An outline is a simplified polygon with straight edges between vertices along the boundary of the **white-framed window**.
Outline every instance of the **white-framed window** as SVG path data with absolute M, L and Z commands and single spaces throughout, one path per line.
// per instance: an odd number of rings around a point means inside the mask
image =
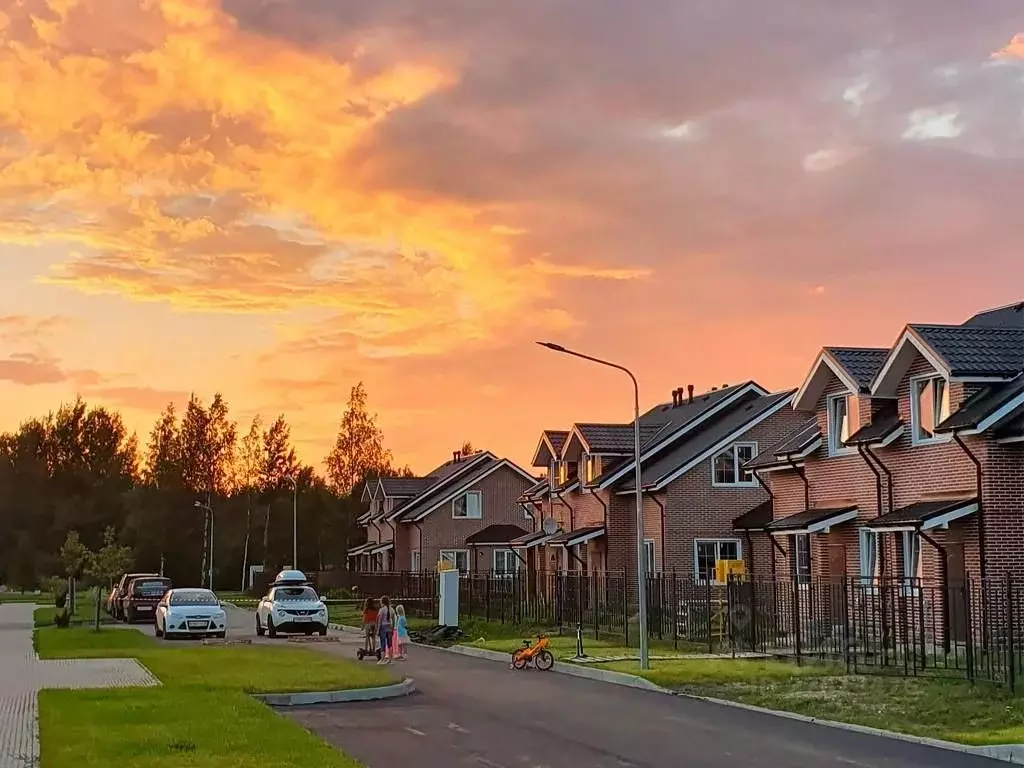
M 906 579 L 920 579 L 922 575 L 921 552 L 921 539 L 918 533 L 914 531 L 904 531 L 903 536 L 903 577 Z
M 555 487 L 562 485 L 568 480 L 568 462 L 562 461 L 558 461 L 556 464 L 556 482 Z
M 712 482 L 713 486 L 736 487 L 752 487 L 758 485 L 751 471 L 743 469 L 743 465 L 750 461 L 757 456 L 757 442 L 738 442 L 730 446 L 714 456 L 712 460 Z
M 715 584 L 715 565 L 718 560 L 737 560 L 742 559 L 742 546 L 739 539 L 696 539 L 694 543 L 694 568 L 695 580 L 700 583 L 710 582 Z
M 912 443 L 916 445 L 947 440 L 947 436 L 935 434 L 935 427 L 950 415 L 949 385 L 942 376 L 933 376 L 913 377 L 910 383 L 911 405 Z
M 811 541 L 809 534 L 797 534 L 792 537 L 791 548 L 791 563 L 794 580 L 800 584 L 809 584 L 812 577 Z
M 644 542 L 645 564 L 645 570 L 647 574 L 653 574 L 657 572 L 657 566 L 655 544 L 654 539 L 645 539 Z
M 860 528 L 858 532 L 859 546 L 859 573 L 861 584 L 870 585 L 874 584 L 878 574 L 878 534 L 866 528 Z
M 493 551 L 492 569 L 495 575 L 504 576 L 511 576 L 517 573 L 522 563 L 513 550 L 509 549 L 499 549 Z
M 589 454 L 585 455 L 585 482 L 589 484 L 600 475 L 602 466 L 601 457 Z
M 482 494 L 478 491 L 470 491 L 454 499 L 452 503 L 452 517 L 458 519 L 480 519 L 482 516 Z
M 857 452 L 855 448 L 845 445 L 849 437 L 859 429 L 859 405 L 856 397 L 849 394 L 830 395 L 826 400 L 827 412 L 827 424 L 828 452 L 830 456 L 844 455 Z
M 416 572 L 420 572 L 421 568 L 421 551 L 416 550 L 411 553 L 410 570 L 415 573 Z
M 469 550 L 440 550 L 440 557 L 441 560 L 449 563 L 463 575 L 468 574 L 469 570 Z

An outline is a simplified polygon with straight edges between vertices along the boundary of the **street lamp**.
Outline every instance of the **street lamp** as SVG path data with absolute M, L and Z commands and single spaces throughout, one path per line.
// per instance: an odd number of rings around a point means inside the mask
M 194 507 L 205 510 L 210 515 L 209 546 L 209 571 L 208 575 L 209 583 L 209 588 L 213 591 L 214 555 L 214 515 L 212 506 L 208 503 L 204 503 L 198 500 L 194 501 Z M 208 542 L 204 542 L 204 547 L 207 543 Z
M 292 568 L 296 570 L 298 565 L 297 556 L 297 482 L 294 476 L 288 476 L 287 478 L 291 483 L 293 487 L 293 549 Z
M 634 393 L 634 438 L 635 488 L 638 586 L 640 650 L 640 667 L 644 670 L 649 669 L 647 623 L 646 588 L 646 560 L 644 544 L 644 534 L 642 489 L 639 393 L 638 382 L 633 373 L 624 366 L 568 349 L 563 346 L 550 342 L 537 342 L 537 344 L 550 350 L 575 357 L 618 370 L 628 375 L 633 385 Z

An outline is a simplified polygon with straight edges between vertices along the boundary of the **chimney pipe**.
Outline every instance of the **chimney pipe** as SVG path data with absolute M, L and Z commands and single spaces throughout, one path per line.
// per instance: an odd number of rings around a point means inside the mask
M 688 401 L 691 405 L 693 403 L 694 393 L 694 385 L 690 384 L 687 387 Z
M 461 453 L 460 451 L 456 451 L 454 452 L 453 453 L 453 463 L 458 463 L 461 459 Z
M 673 389 L 671 395 L 672 393 L 672 408 L 679 406 L 679 389 Z

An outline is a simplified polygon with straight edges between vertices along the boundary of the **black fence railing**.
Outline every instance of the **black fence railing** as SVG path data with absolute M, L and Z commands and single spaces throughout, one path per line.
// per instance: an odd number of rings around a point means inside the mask
M 752 654 L 844 665 L 849 672 L 951 677 L 1004 684 L 1014 690 L 1024 670 L 1024 579 L 970 579 L 948 584 L 919 579 L 844 579 L 803 581 L 763 578 L 736 580 L 726 585 L 697 582 L 690 576 L 655 574 L 646 579 L 648 638 L 680 649 L 713 653 Z M 587 637 L 621 639 L 627 646 L 638 641 L 637 579 L 621 573 L 564 572 L 532 575 L 483 572 L 461 577 L 459 607 L 461 616 L 561 633 L 582 630 Z M 438 615 L 438 573 L 355 573 L 352 581 L 359 594 L 389 595 L 404 600 L 408 614 L 428 619 Z

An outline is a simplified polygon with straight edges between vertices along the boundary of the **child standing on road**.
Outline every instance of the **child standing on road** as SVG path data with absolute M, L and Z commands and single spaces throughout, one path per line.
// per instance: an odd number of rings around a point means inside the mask
M 395 607 L 396 623 L 397 651 L 397 659 L 406 660 L 406 647 L 410 639 L 408 631 L 405 610 L 403 605 L 398 605 Z
M 375 598 L 367 597 L 364 603 L 362 621 L 363 621 L 364 649 L 369 656 L 375 653 L 376 647 L 377 623 L 378 613 L 377 602 Z
M 377 625 L 379 636 L 382 655 L 378 664 L 389 664 L 391 660 L 392 647 L 393 617 L 390 600 L 386 595 L 380 598 L 380 605 L 377 616 Z

